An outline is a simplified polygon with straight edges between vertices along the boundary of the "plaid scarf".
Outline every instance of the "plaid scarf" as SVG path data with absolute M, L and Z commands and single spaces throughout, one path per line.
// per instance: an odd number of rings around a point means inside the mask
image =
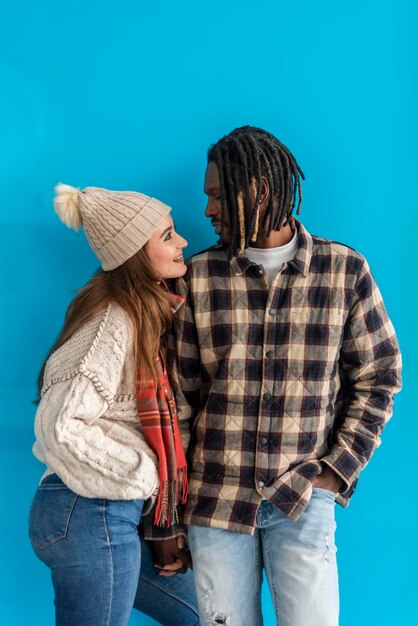
M 160 485 L 154 517 L 154 524 L 163 527 L 167 527 L 178 521 L 177 504 L 186 502 L 187 492 L 187 464 L 181 440 L 178 419 L 175 402 L 169 381 L 164 361 L 159 356 L 156 360 L 157 386 L 152 379 L 146 381 L 137 380 L 136 390 L 137 408 L 144 435 L 148 443 L 157 456 L 159 469 Z M 183 303 L 183 299 L 167 293 L 173 305 L 173 312 Z

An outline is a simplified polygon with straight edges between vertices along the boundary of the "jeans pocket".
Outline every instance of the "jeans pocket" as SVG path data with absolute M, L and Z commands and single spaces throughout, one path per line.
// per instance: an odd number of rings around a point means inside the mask
M 29 515 L 29 536 L 35 551 L 40 550 L 44 550 L 50 546 L 66 537 L 73 509 L 78 496 L 62 483 L 50 484 L 52 483 L 41 483 L 38 488 L 32 502 Z

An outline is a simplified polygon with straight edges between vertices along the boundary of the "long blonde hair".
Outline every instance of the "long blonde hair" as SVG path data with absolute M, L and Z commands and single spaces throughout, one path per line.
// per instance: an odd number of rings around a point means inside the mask
M 78 293 L 68 307 L 63 327 L 56 341 L 50 350 L 43 364 L 38 377 L 38 403 L 40 399 L 46 363 L 51 355 L 59 348 L 78 330 L 106 307 L 112 301 L 118 303 L 125 311 L 129 317 L 133 327 L 135 361 L 138 375 L 141 379 L 156 378 L 155 358 L 161 347 L 162 336 L 170 329 L 172 315 L 169 300 L 152 267 L 144 247 L 133 256 L 117 268 L 106 272 L 100 269 Z

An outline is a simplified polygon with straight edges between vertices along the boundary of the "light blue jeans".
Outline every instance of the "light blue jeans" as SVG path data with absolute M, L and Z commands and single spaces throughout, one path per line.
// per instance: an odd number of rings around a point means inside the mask
M 339 604 L 338 579 L 334 536 L 336 526 L 334 516 L 335 494 L 331 491 L 314 487 L 312 497 L 300 519 L 295 522 L 266 500 L 262 501 L 257 513 L 256 530 L 254 536 L 218 529 L 193 525 L 189 526 L 189 542 L 194 565 L 195 582 L 202 626 L 213 626 L 223 624 L 230 626 L 259 626 L 263 624 L 261 612 L 261 589 L 263 568 L 265 570 L 275 610 L 277 623 L 281 626 L 338 626 Z
M 143 504 L 142 500 L 117 501 L 113 500 L 84 498 L 75 494 L 55 474 L 46 478 L 38 488 L 32 503 L 29 519 L 29 535 L 36 555 L 50 568 L 55 594 L 55 613 L 57 626 L 126 626 L 133 607 L 150 616 L 158 622 L 167 626 L 199 626 L 199 620 L 192 571 L 170 577 L 159 576 L 148 544 L 139 536 L 137 527 L 140 521 Z

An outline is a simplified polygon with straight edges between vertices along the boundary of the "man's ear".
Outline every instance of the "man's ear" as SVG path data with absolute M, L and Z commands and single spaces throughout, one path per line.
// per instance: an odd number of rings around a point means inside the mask
M 262 189 L 260 199 L 260 204 L 261 204 L 267 207 L 270 196 L 270 192 L 269 185 L 267 180 L 263 175 L 261 178 L 261 183 Z

